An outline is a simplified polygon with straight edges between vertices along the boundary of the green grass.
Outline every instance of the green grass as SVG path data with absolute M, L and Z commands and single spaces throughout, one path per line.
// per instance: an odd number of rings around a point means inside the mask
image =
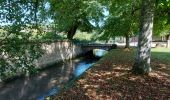
M 160 60 L 162 62 L 170 62 L 170 48 L 153 48 L 152 50 L 152 54 L 151 58 Z
M 131 49 L 130 52 L 125 51 L 120 49 L 115 49 L 113 50 L 107 54 L 104 58 L 115 60 L 115 61 L 119 58 L 121 57 L 119 56 L 123 57 L 121 61 L 124 62 L 125 62 L 131 59 L 131 61 L 134 61 L 135 59 L 136 53 L 136 49 Z M 164 63 L 170 63 L 170 48 L 152 48 L 151 53 L 151 62 L 156 60 L 157 61 Z
M 170 53 L 170 48 L 152 48 L 152 52 L 163 52 L 161 53 L 165 52 L 166 53 Z

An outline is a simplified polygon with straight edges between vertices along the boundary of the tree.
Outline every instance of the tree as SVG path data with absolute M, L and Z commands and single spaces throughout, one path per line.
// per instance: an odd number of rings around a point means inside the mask
M 40 46 L 38 43 L 34 44 L 29 44 L 29 40 L 30 41 L 33 34 L 32 30 L 36 30 L 38 21 L 37 18 L 38 18 L 37 13 L 38 9 L 37 0 L 34 1 L 30 0 L 24 1 L 26 0 L 21 1 L 17 0 L 1 0 L 0 3 L 0 80 L 2 80 L 8 78 L 17 74 L 26 73 L 30 73 L 35 72 L 35 67 L 33 63 L 32 62 L 40 56 Z M 40 6 L 41 2 L 38 2 L 39 6 Z
M 170 16 L 169 18 L 170 14 L 170 1 L 168 0 L 158 0 L 156 4 L 155 20 L 154 29 L 155 34 L 153 35 L 161 36 L 166 38 L 167 43 L 167 47 L 170 47 L 170 43 L 168 43 L 168 41 L 170 42 Z
M 113 37 L 114 36 L 122 36 L 126 38 L 126 43 L 125 48 L 129 48 L 130 36 L 131 36 L 138 32 L 138 15 L 140 7 L 139 6 L 140 2 L 138 0 L 134 0 L 133 2 L 130 0 L 123 1 L 119 0 L 116 1 L 108 2 L 109 4 L 108 8 L 109 12 L 110 13 L 105 22 L 102 29 L 103 29 L 103 35 L 101 35 L 101 39 L 108 39 Z
M 152 38 L 153 26 L 154 10 L 155 0 L 142 0 L 141 19 L 140 17 L 140 30 L 138 40 L 137 54 L 136 56 L 134 65 L 132 69 L 133 73 L 142 74 L 148 74 L 151 70 L 150 62 L 151 54 L 151 46 Z
M 51 17 L 52 20 L 54 20 L 54 24 L 56 25 L 56 30 L 59 32 L 63 32 L 67 33 L 67 38 L 71 40 L 75 34 L 77 29 L 82 30 L 80 31 L 85 31 L 89 32 L 93 30 L 94 28 L 94 27 L 90 22 L 90 20 L 93 20 L 98 21 L 103 15 L 102 10 L 103 12 L 103 7 L 98 0 L 89 0 L 85 1 L 81 0 L 62 0 L 64 1 L 50 0 L 52 1 L 48 1 L 50 8 L 49 13 Z

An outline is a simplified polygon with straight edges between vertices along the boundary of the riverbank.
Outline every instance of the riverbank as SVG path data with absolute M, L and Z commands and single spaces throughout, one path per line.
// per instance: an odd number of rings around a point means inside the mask
M 142 75 L 144 76 L 138 76 L 131 74 L 130 69 L 132 68 L 134 61 L 135 54 L 135 50 L 127 50 L 121 49 L 113 50 L 110 52 L 104 57 L 96 64 L 84 74 L 73 84 L 71 88 L 65 90 L 56 96 L 49 97 L 50 99 L 55 100 L 61 99 L 68 100 L 68 99 L 79 100 L 83 99 L 86 100 L 94 100 L 98 99 L 103 100 L 124 99 L 128 100 L 135 99 L 143 99 L 166 100 L 170 99 L 170 50 L 165 48 L 154 48 L 152 51 L 152 58 L 151 65 L 153 70 L 148 76 Z
M 5 83 L 11 81 L 18 79 L 18 78 L 27 77 L 33 74 L 37 74 L 38 71 L 41 70 L 48 68 L 48 67 L 57 63 L 65 61 L 71 59 L 73 59 L 82 55 L 85 53 L 82 48 L 71 41 L 67 40 L 61 40 L 59 41 L 30 41 L 30 42 L 25 44 L 21 44 L 21 46 L 25 47 L 29 46 L 33 46 L 36 44 L 39 48 L 40 49 L 36 50 L 37 54 L 34 54 L 30 52 L 29 53 L 25 53 L 25 57 L 28 58 L 24 60 L 21 62 L 26 62 L 24 63 L 28 65 L 26 66 L 19 64 L 21 63 L 17 63 L 22 59 L 17 59 L 12 62 L 9 63 L 10 66 L 3 66 L 4 68 L 1 73 L 2 74 L 0 77 L 0 85 L 5 82 Z M 4 60 L 8 61 L 5 57 Z M 31 68 L 30 66 L 31 64 L 32 66 Z M 21 66 L 24 68 L 20 68 Z M 16 56 L 14 59 L 17 58 Z M 26 49 L 25 51 L 27 51 Z M 29 65 L 29 67 L 27 66 Z M 19 65 L 20 67 L 18 67 Z M 2 73 L 3 71 L 3 75 Z M 5 68 L 6 67 L 8 68 Z
M 41 70 L 38 74 L 29 76 L 30 77 L 24 77 L 16 79 L 12 81 L 10 81 L 2 85 L 0 85 L 0 99 L 3 100 L 44 100 L 45 97 L 56 94 L 64 87 L 64 84 L 66 84 L 73 79 L 83 73 L 83 71 L 90 67 L 91 65 L 97 61 L 98 61 L 98 59 L 88 54 L 87 53 L 86 55 L 76 58 L 62 62 L 57 63 L 45 69 Z

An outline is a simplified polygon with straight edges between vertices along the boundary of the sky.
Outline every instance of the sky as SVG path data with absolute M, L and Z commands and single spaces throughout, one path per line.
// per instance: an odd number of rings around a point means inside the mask
M 105 9 L 104 7 L 103 12 L 104 16 L 105 16 L 103 20 L 100 20 L 98 24 L 99 24 L 99 27 L 103 26 L 104 24 L 105 19 L 106 20 L 109 15 L 109 12 L 106 7 Z M 95 21 L 91 20 L 90 19 L 90 23 L 94 26 L 96 26 L 96 25 Z

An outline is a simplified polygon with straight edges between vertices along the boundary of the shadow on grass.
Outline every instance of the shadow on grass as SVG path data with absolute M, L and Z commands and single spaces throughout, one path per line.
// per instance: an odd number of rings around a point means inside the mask
M 151 65 L 153 69 L 153 70 L 160 71 L 164 72 L 170 75 L 170 51 L 168 52 L 152 52 L 152 58 Z
M 71 88 L 63 92 L 54 98 L 56 99 L 60 98 L 61 99 L 69 99 L 67 98 L 78 99 L 76 98 L 82 99 L 86 98 L 91 100 L 96 99 L 104 100 L 109 99 L 109 100 L 118 99 L 123 99 L 127 100 L 136 99 L 136 100 L 141 99 L 145 100 L 146 99 L 162 100 L 166 100 L 170 99 L 170 78 L 169 67 L 170 63 L 168 61 L 170 60 L 168 56 L 170 56 L 170 52 L 152 52 L 152 58 L 151 65 L 153 69 L 153 70 L 148 76 L 142 75 L 144 76 L 139 76 L 131 74 L 130 71 L 134 62 L 134 52 L 127 52 L 116 50 L 110 52 L 107 56 L 102 59 L 100 63 L 99 63 L 91 69 L 84 74 Z

